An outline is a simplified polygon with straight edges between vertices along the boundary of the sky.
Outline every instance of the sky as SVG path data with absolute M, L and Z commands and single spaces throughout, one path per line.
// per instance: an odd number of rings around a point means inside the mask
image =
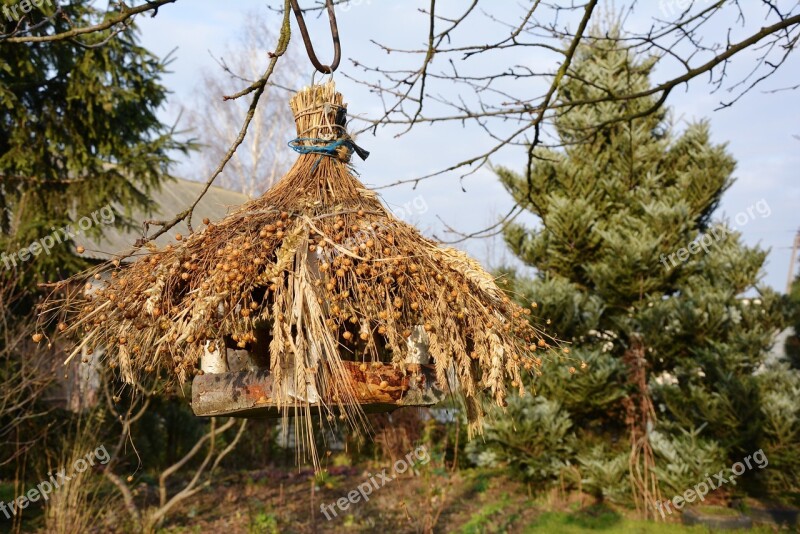
M 800 61 L 796 53 L 777 75 L 730 107 L 715 111 L 720 101 L 729 97 L 728 93 L 714 93 L 706 78 L 697 79 L 673 92 L 667 102 L 678 130 L 693 120 L 709 119 L 714 143 L 724 143 L 738 163 L 733 186 L 724 194 L 717 217 L 728 219 L 747 245 L 770 249 L 762 282 L 781 292 L 785 289 L 793 238 L 800 225 L 800 123 L 798 91 L 766 92 L 800 83 Z M 161 8 L 156 18 L 139 18 L 141 44 L 160 56 L 172 52 L 171 72 L 164 77 L 164 84 L 173 91 L 169 105 L 161 111 L 164 120 L 173 121 L 182 103 L 193 101 L 204 70 L 219 69 L 211 55 L 222 57 L 241 36 L 243 23 L 255 12 L 267 13 L 268 31 L 275 33 L 279 29 L 280 15 L 268 12 L 264 0 L 215 1 L 211 0 L 183 0 Z M 354 0 L 349 7 L 336 9 L 342 41 L 343 59 L 334 79 L 349 105 L 350 114 L 373 115 L 382 108 L 378 97 L 347 77 L 360 75 L 351 60 L 370 65 L 409 65 L 405 57 L 385 53 L 371 41 L 411 48 L 423 47 L 427 37 L 427 17 L 418 12 L 429 2 L 406 0 Z M 485 168 L 460 183 L 455 173 L 421 183 L 416 189 L 408 185 L 379 190 L 384 200 L 396 214 L 421 228 L 427 234 L 445 240 L 455 238 L 443 227 L 444 223 L 466 234 L 487 227 L 514 205 L 490 169 Z M 362 180 L 371 187 L 385 186 L 399 179 L 420 176 L 439 170 L 491 146 L 492 140 L 479 128 L 449 124 L 431 127 L 423 124 L 398 137 L 399 129 L 391 127 L 360 135 L 358 143 L 372 153 L 367 161 L 356 163 Z M 493 267 L 511 258 L 500 241 L 481 239 L 457 245 Z M 327 19 L 307 20 L 322 62 L 331 57 Z M 502 56 L 503 61 L 536 65 L 540 69 L 556 70 L 552 56 L 528 50 L 520 51 L 517 57 Z M 491 164 L 521 170 L 525 162 L 525 149 L 513 146 L 496 153 Z M 466 26 L 460 36 L 472 42 L 485 35 L 487 42 L 504 31 L 502 25 L 484 22 Z M 313 68 L 300 50 L 296 62 L 278 64 L 306 86 L 310 81 Z M 640 26 L 671 9 L 671 0 L 647 3 L 652 12 L 637 13 L 628 23 Z M 522 2 L 497 2 L 497 19 L 516 21 Z M 754 50 L 736 60 L 730 69 L 734 75 L 746 72 L 756 58 Z M 462 67 L 477 72 L 494 67 L 498 57 L 479 57 Z M 654 73 L 659 81 L 679 72 L 667 64 Z M 185 178 L 205 180 L 185 164 L 180 167 Z M 757 29 L 763 21 L 750 17 L 743 31 Z M 444 9 L 459 4 L 444 0 Z M 299 41 L 293 19 L 294 45 Z M 536 224 L 533 218 L 522 220 L 527 224 Z

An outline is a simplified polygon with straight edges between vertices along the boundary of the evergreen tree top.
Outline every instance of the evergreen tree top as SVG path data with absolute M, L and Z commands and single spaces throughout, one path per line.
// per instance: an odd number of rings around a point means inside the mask
M 740 244 L 740 235 L 722 221 L 711 222 L 723 192 L 732 184 L 735 162 L 723 144 L 712 143 L 708 121 L 692 122 L 679 132 L 670 122 L 668 110 L 640 117 L 632 117 L 654 103 L 649 98 L 592 104 L 584 103 L 610 91 L 623 95 L 648 90 L 653 60 L 631 55 L 629 51 L 614 48 L 610 41 L 599 39 L 580 50 L 557 95 L 564 111 L 555 118 L 555 128 L 563 147 L 556 149 L 538 148 L 530 173 L 522 174 L 500 167 L 498 176 L 517 202 L 539 218 L 540 224 L 533 228 L 511 223 L 503 234 L 513 253 L 537 271 L 538 282 L 528 287 L 518 280 L 516 290 L 543 304 L 542 313 L 553 321 L 553 333 L 571 341 L 593 331 L 614 333 L 622 344 L 642 334 L 651 348 L 658 347 L 662 355 L 693 352 L 713 340 L 736 338 L 741 321 L 754 319 L 754 311 L 741 309 L 736 298 L 758 284 L 767 252 Z M 758 343 L 769 343 L 770 329 L 762 329 Z M 601 340 L 601 344 L 619 345 L 616 341 Z M 764 296 L 765 309 L 773 297 Z
M 653 61 L 613 47 L 610 41 L 599 40 L 579 50 L 573 67 L 557 94 L 563 112 L 556 117 L 554 125 L 563 149 L 535 149 L 535 162 L 527 177 L 501 167 L 498 176 L 517 201 L 542 219 L 543 229 L 532 232 L 513 224 L 505 234 L 513 251 L 542 274 L 559 275 L 584 286 L 618 288 L 624 301 L 655 288 L 670 293 L 670 276 L 653 276 L 662 254 L 682 248 L 707 229 L 723 192 L 732 184 L 735 162 L 723 145 L 712 144 L 707 121 L 691 122 L 682 133 L 675 132 L 666 110 L 633 118 L 653 106 L 651 97 L 583 105 L 609 92 L 619 95 L 638 93 L 649 88 Z

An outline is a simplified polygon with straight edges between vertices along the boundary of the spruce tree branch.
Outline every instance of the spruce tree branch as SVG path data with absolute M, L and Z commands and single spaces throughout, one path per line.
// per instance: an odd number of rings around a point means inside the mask
M 23 26 L 27 19 L 26 15 L 22 17 L 17 21 L 16 27 L 10 32 L 6 34 L 0 34 L 0 43 L 14 36 L 31 33 L 50 24 L 58 17 L 64 15 L 61 6 L 58 6 L 52 16 L 46 16 L 39 22 L 31 26 Z
M 68 41 L 84 49 L 90 50 L 101 48 L 106 45 L 119 34 L 129 28 L 133 24 L 133 19 L 129 19 L 124 22 L 118 27 L 113 30 L 106 38 L 99 42 L 91 45 L 82 42 L 75 38 L 69 38 Z

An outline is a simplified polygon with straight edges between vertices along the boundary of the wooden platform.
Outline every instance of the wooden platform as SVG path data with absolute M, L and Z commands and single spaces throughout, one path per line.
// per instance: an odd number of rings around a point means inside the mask
M 444 399 L 447 389 L 436 382 L 433 365 L 408 365 L 406 373 L 389 365 L 383 364 L 377 366 L 370 364 L 362 371 L 360 363 L 345 361 L 353 387 L 357 394 L 361 408 L 366 413 L 389 412 L 401 407 L 415 406 L 420 407 L 435 405 Z M 283 413 L 275 404 L 273 397 L 273 381 L 268 370 L 199 375 L 194 378 L 192 385 L 192 408 L 196 416 L 229 416 L 255 418 L 278 418 Z M 328 406 L 337 404 L 330 399 L 325 399 Z M 288 414 L 295 412 L 290 405 Z M 311 406 L 318 411 L 319 405 Z M 306 408 L 303 403 L 296 406 Z

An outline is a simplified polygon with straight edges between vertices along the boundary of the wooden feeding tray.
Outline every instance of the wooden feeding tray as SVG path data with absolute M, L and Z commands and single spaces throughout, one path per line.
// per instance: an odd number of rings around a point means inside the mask
M 305 413 L 306 401 L 277 407 L 273 395 L 273 379 L 266 370 L 228 372 L 212 374 L 208 373 L 196 376 L 192 384 L 192 408 L 196 416 L 230 416 L 254 418 L 280 418 L 285 411 L 290 416 L 296 413 Z M 360 406 L 364 413 L 389 412 L 401 407 L 423 407 L 435 405 L 445 398 L 445 388 L 436 382 L 434 365 L 408 364 L 405 372 L 388 364 L 361 364 L 357 362 L 342 361 L 349 374 L 352 386 L 358 397 Z M 334 399 L 325 399 L 325 405 L 336 407 Z M 319 412 L 320 403 L 311 404 L 312 412 Z
M 192 384 L 192 408 L 196 416 L 230 416 L 254 418 L 277 418 L 286 415 L 305 414 L 308 407 L 314 413 L 319 413 L 321 407 L 325 406 L 325 414 L 348 407 L 325 395 L 333 395 L 313 388 L 302 394 L 276 390 L 276 381 L 269 370 L 274 364 L 271 359 L 269 348 L 272 338 L 268 325 L 259 325 L 254 331 L 254 341 L 240 346 L 229 336 L 225 336 L 224 346 L 206 347 L 201 362 L 203 373 L 194 377 Z M 444 399 L 447 386 L 437 382 L 435 366 L 430 364 L 427 335 L 422 327 L 416 327 L 406 341 L 406 358 L 402 368 L 385 362 L 364 362 L 342 359 L 343 372 L 340 376 L 346 377 L 360 409 L 364 413 L 382 413 L 409 406 L 423 407 L 435 405 Z

